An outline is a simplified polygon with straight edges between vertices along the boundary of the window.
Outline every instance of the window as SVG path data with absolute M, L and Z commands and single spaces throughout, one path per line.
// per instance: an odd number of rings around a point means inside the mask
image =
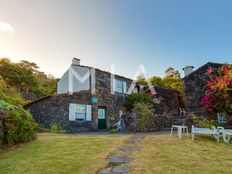
M 114 87 L 115 87 L 114 91 L 120 93 L 126 93 L 126 89 L 127 91 L 126 86 L 126 82 L 119 80 L 114 79 Z
M 91 109 L 91 105 L 87 105 L 81 104 L 70 103 L 69 108 L 69 120 L 72 121 L 91 121 L 92 114 Z
M 81 121 L 85 120 L 86 114 L 86 106 L 81 104 L 76 104 L 75 107 L 75 120 L 80 120 Z
M 117 80 L 116 81 L 116 92 L 123 93 L 123 81 Z
M 105 119 L 105 109 L 98 109 L 98 119 Z

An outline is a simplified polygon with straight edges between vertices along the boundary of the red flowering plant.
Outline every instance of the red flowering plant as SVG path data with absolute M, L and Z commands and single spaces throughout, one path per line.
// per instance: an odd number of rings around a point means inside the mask
M 232 65 L 224 64 L 224 65 L 216 70 L 214 70 L 210 67 L 207 71 L 207 72 L 209 76 L 209 80 L 207 81 L 207 85 L 208 89 L 205 96 L 204 96 L 200 102 L 200 104 L 206 108 L 208 112 L 217 112 L 224 113 L 229 116 L 232 116 Z

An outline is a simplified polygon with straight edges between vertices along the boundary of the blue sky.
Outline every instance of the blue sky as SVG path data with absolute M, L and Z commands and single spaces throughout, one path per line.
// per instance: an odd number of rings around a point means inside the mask
M 136 71 L 140 64 L 143 64 L 145 68 L 150 75 L 164 76 L 164 70 L 170 66 L 175 68 L 182 72 L 182 68 L 187 65 L 191 65 L 198 67 L 209 61 L 222 63 L 227 62 L 231 63 L 232 57 L 232 1 L 226 0 L 145 0 L 44 0 L 37 1 L 35 0 L 20 0 L 16 1 L 10 0 L 4 1 L 0 0 L 0 56 L 11 57 L 15 62 L 22 58 L 36 62 L 46 73 L 61 77 L 70 64 L 73 56 L 81 58 L 81 64 L 92 66 L 106 70 L 110 70 L 110 65 L 115 64 L 117 74 L 123 75 L 133 78 Z

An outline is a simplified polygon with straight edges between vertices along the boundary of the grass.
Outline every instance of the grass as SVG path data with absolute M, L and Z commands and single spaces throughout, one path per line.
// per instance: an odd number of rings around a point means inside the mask
M 109 152 L 114 150 L 116 146 L 120 145 L 126 137 L 112 136 L 79 136 L 55 134 L 39 134 L 38 139 L 32 142 L 25 144 L 23 144 L 16 148 L 7 152 L 0 154 L 0 174 L 68 174 L 80 174 L 95 173 L 96 170 L 105 166 L 105 158 Z
M 140 149 L 139 153 L 135 154 L 135 160 L 132 164 L 133 174 L 193 174 L 219 174 L 227 174 L 232 173 L 232 144 L 218 143 L 211 137 L 197 137 L 194 143 L 190 138 L 183 138 L 180 142 L 176 136 L 164 135 L 158 136 L 147 136 L 145 140 L 138 145 Z
M 108 154 L 115 152 L 118 146 L 125 145 L 125 141 L 128 139 L 128 135 L 73 135 L 51 134 L 39 134 L 38 139 L 32 142 L 11 148 L 8 152 L 0 153 L 0 174 L 70 174 L 84 174 L 95 173 L 98 169 L 103 168 L 106 164 L 105 159 Z M 195 142 L 192 142 L 191 138 L 184 137 L 180 142 L 176 136 L 164 135 L 156 135 L 148 134 L 144 140 L 134 145 L 139 148 L 139 152 L 128 153 L 128 155 L 135 158 L 135 159 L 130 165 L 132 169 L 132 174 L 197 174 L 226 174 L 232 173 L 232 144 L 218 143 L 211 137 L 201 137 L 197 136 Z

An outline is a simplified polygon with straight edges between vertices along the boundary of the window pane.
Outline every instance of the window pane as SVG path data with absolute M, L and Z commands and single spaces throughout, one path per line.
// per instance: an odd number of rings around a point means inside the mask
M 82 104 L 76 104 L 75 107 L 74 113 L 75 117 L 75 120 L 81 120 L 79 121 L 84 120 L 86 119 L 86 106 Z
M 78 120 L 85 120 L 85 114 L 83 114 L 75 113 L 75 119 Z
M 105 119 L 105 109 L 98 109 L 98 118 L 101 119 Z
M 116 91 L 122 93 L 123 91 L 123 82 L 119 80 L 117 80 L 116 87 Z
M 76 105 L 76 110 L 75 111 L 76 113 L 80 113 L 84 114 L 86 112 L 85 105 L 79 104 Z

